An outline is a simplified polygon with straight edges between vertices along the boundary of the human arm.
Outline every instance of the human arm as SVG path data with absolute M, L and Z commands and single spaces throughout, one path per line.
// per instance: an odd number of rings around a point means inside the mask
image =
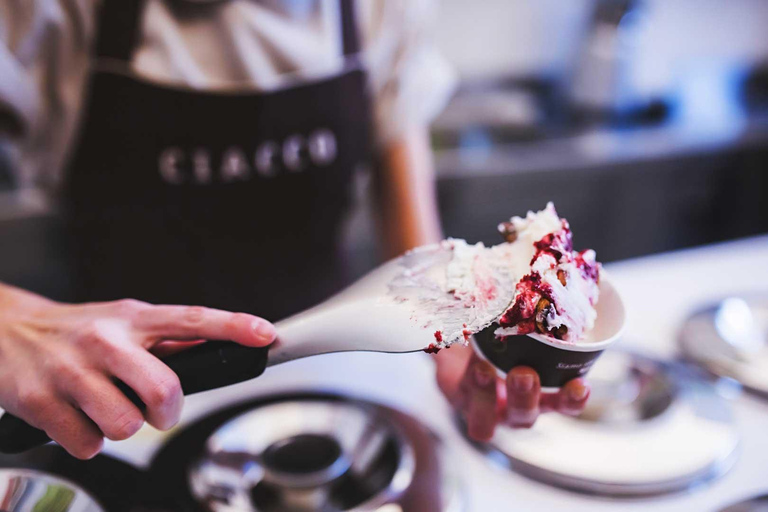
M 405 135 L 389 143 L 383 152 L 376 184 L 376 197 L 378 209 L 378 220 L 384 243 L 384 251 L 387 257 L 393 257 L 417 246 L 438 242 L 442 237 L 437 202 L 433 156 L 429 142 L 429 135 L 426 128 L 417 128 L 408 131 Z
M 115 440 L 126 439 L 135 433 L 145 421 L 162 430 L 174 426 L 180 417 L 183 398 L 178 377 L 156 357 L 156 353 L 169 352 L 169 346 L 180 342 L 193 343 L 202 339 L 229 339 L 247 346 L 266 346 L 274 340 L 274 327 L 264 320 L 251 315 L 187 306 L 156 306 L 133 300 L 83 304 L 64 304 L 0 283 L 0 406 L 44 431 L 77 458 L 90 458 L 100 451 L 104 437 Z M 135 391 L 147 407 L 144 414 L 117 389 L 114 379 L 119 379 Z

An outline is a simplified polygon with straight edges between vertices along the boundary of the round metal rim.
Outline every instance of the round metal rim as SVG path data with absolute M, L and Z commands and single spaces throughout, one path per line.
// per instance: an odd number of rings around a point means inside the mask
M 95 507 L 94 512 L 106 512 L 106 510 L 100 502 L 90 493 L 85 490 L 72 480 L 56 475 L 33 469 L 26 468 L 18 469 L 10 467 L 2 467 L 0 470 L 0 478 L 5 474 L 12 474 L 15 476 L 27 477 L 31 479 L 45 480 L 55 484 L 63 485 L 87 497 L 92 502 Z
M 768 505 L 768 494 L 759 494 L 734 503 L 725 507 L 725 508 L 719 510 L 719 512 L 748 512 L 749 508 L 742 508 L 745 507 L 749 507 L 749 505 L 753 503 L 761 505 L 761 509 Z
M 191 441 L 202 444 L 216 428 L 242 413 L 259 406 L 291 400 L 327 400 L 339 402 L 354 403 L 375 407 L 391 414 L 401 415 L 420 427 L 436 444 L 436 452 L 441 464 L 441 481 L 447 483 L 442 492 L 445 503 L 445 512 L 464 512 L 467 508 L 467 491 L 458 472 L 450 463 L 450 449 L 431 428 L 409 414 L 387 405 L 374 402 L 358 396 L 341 394 L 333 390 L 316 390 L 310 391 L 296 389 L 283 392 L 256 397 L 217 411 L 212 411 L 210 415 L 190 425 L 170 438 L 154 457 L 147 471 L 151 483 L 159 490 L 175 489 L 172 494 L 173 500 L 178 500 L 179 510 L 200 510 L 200 505 L 194 497 L 188 484 L 188 472 L 199 452 L 191 453 L 183 448 Z M 365 503 L 351 510 L 359 510 L 365 505 L 369 511 L 371 505 Z M 414 453 L 414 465 L 416 460 Z
M 368 500 L 356 506 L 353 510 L 369 510 L 383 505 L 394 499 L 412 483 L 416 465 L 415 454 L 398 423 L 392 422 L 388 424 L 400 452 L 400 460 L 397 468 L 390 481 L 384 489 Z M 219 431 L 264 407 L 308 401 L 302 398 L 292 399 L 288 396 L 286 399 L 256 407 L 234 416 L 220 425 L 210 433 L 208 440 Z M 333 402 L 334 406 L 342 405 L 364 410 L 368 409 L 379 415 L 386 415 L 387 411 L 378 405 L 356 400 L 343 400 Z M 187 473 L 188 483 L 192 489 L 191 479 L 195 467 L 189 467 Z M 320 399 L 311 402 L 321 402 L 324 400 Z
M 662 481 L 636 484 L 601 482 L 563 473 L 540 467 L 507 454 L 491 444 L 474 441 L 467 436 L 466 424 L 460 414 L 456 414 L 454 420 L 465 439 L 494 463 L 532 480 L 581 494 L 611 498 L 636 498 L 651 497 L 689 490 L 711 481 L 727 473 L 735 465 L 741 451 L 741 438 L 737 439 L 733 450 L 726 456 L 699 470 L 680 477 Z M 661 366 L 663 363 L 628 352 L 628 354 Z
M 764 387 L 754 386 L 747 382 L 743 382 L 738 371 L 734 371 L 715 361 L 706 357 L 702 357 L 695 351 L 691 349 L 686 341 L 685 332 L 685 326 L 693 319 L 701 315 L 710 314 L 725 298 L 720 301 L 715 302 L 711 305 L 699 309 L 690 314 L 686 319 L 678 334 L 677 340 L 684 359 L 689 362 L 706 370 L 712 377 L 731 380 L 736 382 L 743 389 L 754 395 L 764 399 L 768 399 L 768 381 Z M 763 295 L 752 295 L 744 295 L 744 299 L 765 299 Z
M 469 441 L 495 463 L 534 481 L 547 484 L 580 494 L 610 498 L 645 498 L 652 497 L 690 490 L 714 480 L 727 473 L 734 465 L 740 455 L 740 445 L 724 459 L 698 472 L 675 479 L 636 485 L 629 488 L 624 484 L 615 484 L 603 482 L 597 482 L 541 468 L 526 462 L 512 458 L 495 448 L 471 440 Z

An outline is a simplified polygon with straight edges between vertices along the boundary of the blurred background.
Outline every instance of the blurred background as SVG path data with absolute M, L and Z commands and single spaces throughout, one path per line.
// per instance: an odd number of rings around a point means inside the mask
M 572 224 L 578 247 L 594 247 L 604 262 L 759 233 L 768 231 L 768 176 L 765 171 L 768 128 L 768 40 L 764 36 L 768 5 L 758 0 L 650 0 L 546 1 L 534 2 L 486 1 L 468 11 L 464 2 L 445 0 L 438 25 L 442 48 L 462 74 L 462 86 L 434 128 L 440 179 L 439 191 L 445 231 L 450 235 L 492 242 L 495 223 L 513 213 L 538 208 L 551 199 Z
M 630 316 L 624 347 L 593 372 L 593 404 L 580 420 L 544 417 L 530 433 L 499 435 L 491 448 L 468 444 L 434 384 L 434 370 L 418 358 L 380 359 L 366 355 L 325 357 L 323 365 L 302 361 L 284 371 L 276 369 L 248 391 L 256 395 L 299 387 L 328 389 L 395 406 L 434 428 L 456 451 L 445 465 L 463 470 L 424 484 L 424 488 L 454 489 L 462 478 L 470 496 L 440 510 L 498 510 L 501 498 L 523 510 L 683 510 L 727 510 L 725 506 L 767 491 L 768 365 L 768 273 L 768 6 L 766 0 L 442 0 L 435 26 L 439 46 L 461 78 L 454 96 L 432 127 L 440 213 L 444 235 L 498 244 L 497 223 L 553 202 L 573 228 L 576 249 L 594 248 L 623 290 Z M 56 210 L 41 191 L 17 188 L 0 145 L 0 279 L 57 298 L 66 298 L 70 284 L 65 247 Z M 354 273 L 362 274 L 379 260 L 368 198 L 371 180 L 359 182 L 359 209 L 350 222 L 348 244 Z M 201 447 L 206 433 L 195 427 L 166 446 L 150 468 L 152 476 L 175 475 L 190 446 Z M 140 444 L 108 447 L 111 455 L 134 466 L 148 465 Z M 64 476 L 87 471 L 57 455 L 54 463 L 37 456 Z M 216 395 L 218 407 L 242 399 L 241 391 Z M 217 492 L 222 469 L 213 460 L 209 485 Z M 191 400 L 189 421 L 200 419 L 208 409 Z M 593 495 L 642 497 L 646 500 L 610 501 Z M 765 498 L 748 506 L 728 510 L 765 510 Z M 489 460 L 515 470 L 488 472 Z M 410 421 L 387 409 L 385 416 L 395 423 Z M 736 392 L 742 384 L 756 393 L 745 398 Z M 14 458 L 1 464 L 39 465 Z M 418 439 L 434 437 L 412 425 Z M 381 511 L 427 510 L 405 506 Z M 678 336 L 689 324 L 695 336 Z M 710 245 L 737 239 L 736 245 Z M 641 257 L 674 252 L 658 259 Z
M 768 5 L 761 0 L 543 0 L 535 2 L 487 0 L 469 9 L 461 0 L 443 0 L 434 26 L 440 49 L 460 74 L 460 87 L 433 127 L 441 217 L 445 235 L 496 244 L 496 223 L 553 201 L 577 234 L 575 246 L 595 248 L 604 262 L 768 232 L 768 175 L 765 170 L 768 147 Z M 58 297 L 57 287 L 65 276 L 55 268 L 56 230 L 43 197 L 32 190 L 15 192 L 12 176 L 0 151 L 0 239 L 14 240 L 13 246 L 4 245 L 2 258 L 18 283 Z M 352 223 L 349 245 L 358 274 L 378 261 L 366 212 L 367 198 L 361 194 L 361 214 Z

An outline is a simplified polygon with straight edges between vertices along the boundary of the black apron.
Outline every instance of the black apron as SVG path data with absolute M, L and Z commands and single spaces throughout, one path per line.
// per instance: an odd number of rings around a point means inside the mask
M 340 0 L 346 70 L 338 76 L 269 93 L 207 92 L 153 83 L 129 73 L 128 64 L 138 40 L 142 2 L 137 0 L 104 0 L 96 49 L 96 61 L 77 147 L 67 173 L 66 202 L 75 247 L 79 301 L 98 301 L 135 298 L 155 303 L 194 304 L 252 313 L 275 320 L 317 303 L 346 283 L 340 249 L 341 228 L 351 204 L 353 170 L 369 157 L 370 117 L 366 76 L 356 63 L 359 46 L 351 0 Z

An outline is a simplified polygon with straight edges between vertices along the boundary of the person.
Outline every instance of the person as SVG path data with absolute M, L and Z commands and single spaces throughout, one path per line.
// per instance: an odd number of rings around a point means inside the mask
M 178 422 L 183 400 L 178 378 L 158 357 L 208 339 L 225 339 L 251 346 L 268 346 L 276 336 L 272 321 L 317 303 L 347 282 L 341 244 L 344 221 L 352 205 L 352 186 L 359 168 L 373 168 L 379 224 L 389 256 L 441 238 L 427 125 L 446 101 L 456 80 L 429 37 L 435 6 L 431 0 L 1 0 L 0 9 L 0 141 L 11 159 L 19 188 L 44 187 L 57 192 L 76 256 L 74 301 L 63 304 L 8 285 L 0 285 L 0 406 L 39 428 L 76 457 L 90 458 L 100 451 L 104 437 L 118 441 L 132 436 L 145 422 L 164 430 Z M 487 440 L 498 422 L 528 427 L 545 408 L 572 414 L 580 412 L 589 390 L 579 380 L 554 397 L 540 397 L 538 377 L 531 369 L 514 369 L 505 385 L 467 349 L 453 348 L 437 356 L 438 382 L 451 401 L 465 413 L 472 436 Z M 130 386 L 147 406 L 144 414 L 117 389 L 114 378 Z

